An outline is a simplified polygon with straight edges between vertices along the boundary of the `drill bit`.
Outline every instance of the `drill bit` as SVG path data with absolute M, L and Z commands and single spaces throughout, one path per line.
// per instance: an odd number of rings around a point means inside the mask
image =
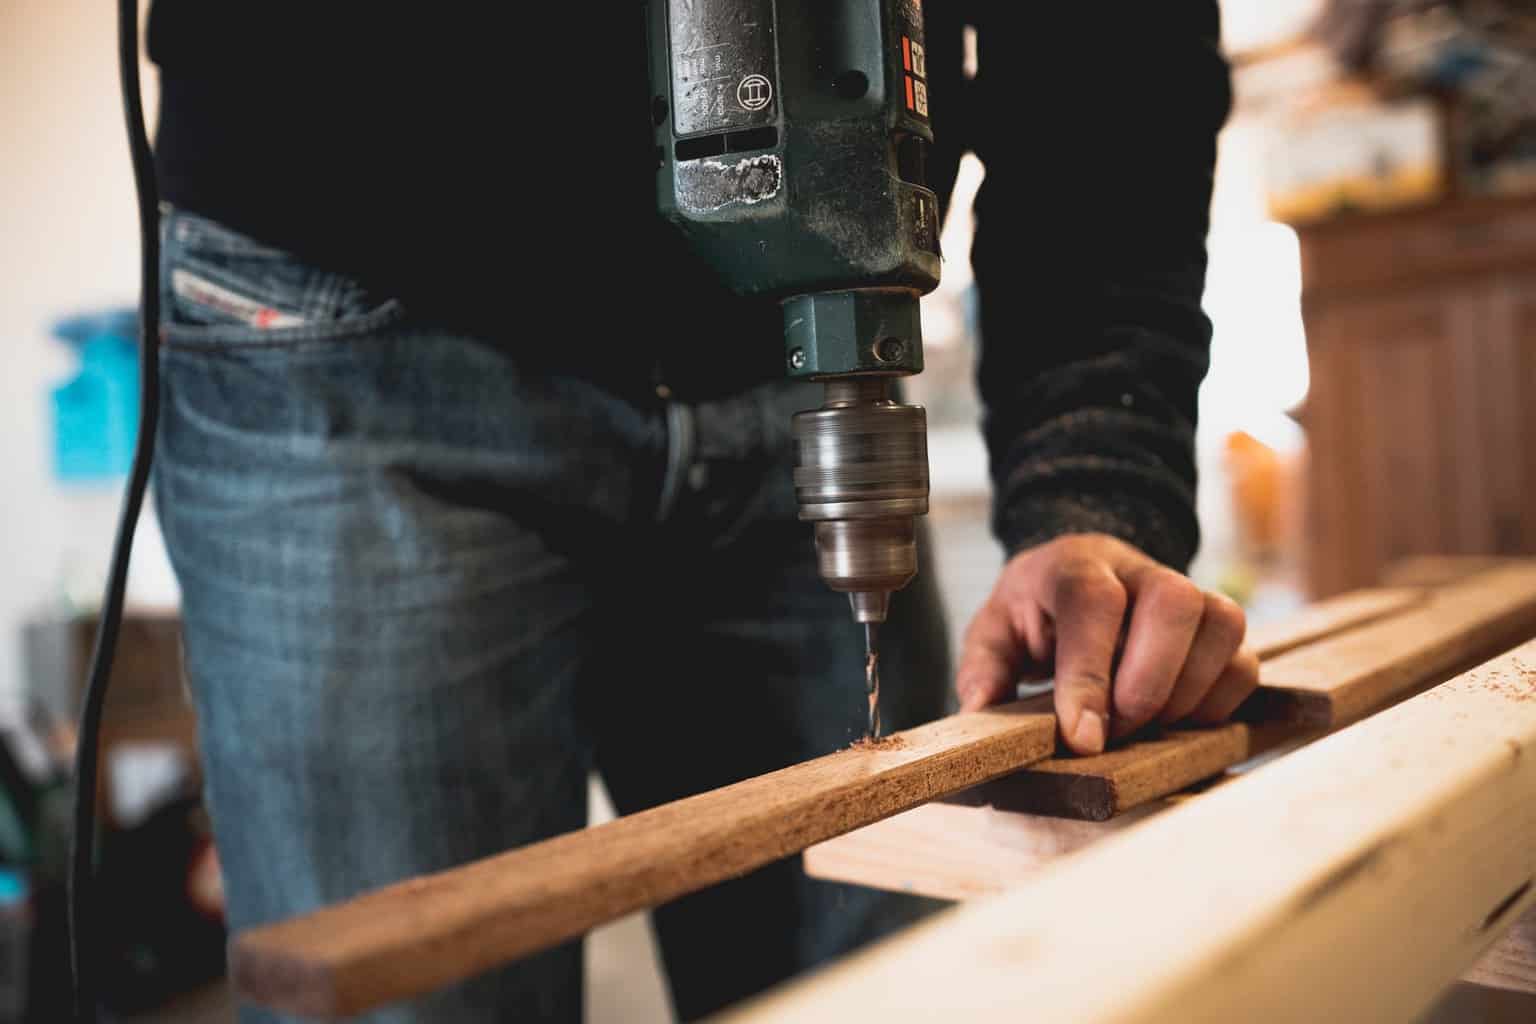
M 871 621 L 864 624 L 866 655 L 866 687 L 868 703 L 868 713 L 865 740 L 871 742 L 878 741 L 880 730 L 879 695 L 879 676 L 878 623 Z

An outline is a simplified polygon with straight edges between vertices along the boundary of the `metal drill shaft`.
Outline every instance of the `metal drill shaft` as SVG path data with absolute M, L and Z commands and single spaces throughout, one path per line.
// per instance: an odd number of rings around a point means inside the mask
M 879 708 L 880 690 L 878 632 L 879 626 L 877 622 L 864 622 L 864 628 L 866 655 L 866 687 L 868 703 L 868 714 L 865 739 L 869 741 L 878 740 L 880 733 L 880 715 Z

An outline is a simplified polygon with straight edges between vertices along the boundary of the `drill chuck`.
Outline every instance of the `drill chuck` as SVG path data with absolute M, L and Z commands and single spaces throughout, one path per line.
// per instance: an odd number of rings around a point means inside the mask
M 916 517 L 927 513 L 929 489 L 925 409 L 893 400 L 891 376 L 859 375 L 828 379 L 824 406 L 795 415 L 793 425 L 798 461 L 794 474 L 800 519 L 814 523 L 819 572 L 832 589 L 849 594 L 855 618 L 861 622 L 880 622 L 886 619 L 890 593 L 905 586 L 917 573 Z

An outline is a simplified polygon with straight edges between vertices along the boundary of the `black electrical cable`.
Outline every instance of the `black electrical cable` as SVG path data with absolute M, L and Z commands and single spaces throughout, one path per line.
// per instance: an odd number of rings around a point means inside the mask
M 132 544 L 149 477 L 159 412 L 158 368 L 159 306 L 159 219 L 157 186 L 140 96 L 137 0 L 118 0 L 118 56 L 123 105 L 137 198 L 141 248 L 140 341 L 140 417 L 134 455 L 121 509 L 81 714 L 77 743 L 74 816 L 68 914 L 75 1017 L 80 1021 L 94 1021 L 97 1009 L 96 974 L 97 945 L 89 938 L 96 824 L 96 794 L 100 720 L 120 628 Z

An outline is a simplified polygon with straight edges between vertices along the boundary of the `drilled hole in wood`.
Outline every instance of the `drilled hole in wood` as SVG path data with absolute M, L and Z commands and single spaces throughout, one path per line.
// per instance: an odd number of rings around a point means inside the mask
M 1531 888 L 1534 880 L 1527 880 L 1499 903 L 1484 919 L 1480 927 L 1480 931 L 1487 931 L 1499 922 L 1526 894 Z

